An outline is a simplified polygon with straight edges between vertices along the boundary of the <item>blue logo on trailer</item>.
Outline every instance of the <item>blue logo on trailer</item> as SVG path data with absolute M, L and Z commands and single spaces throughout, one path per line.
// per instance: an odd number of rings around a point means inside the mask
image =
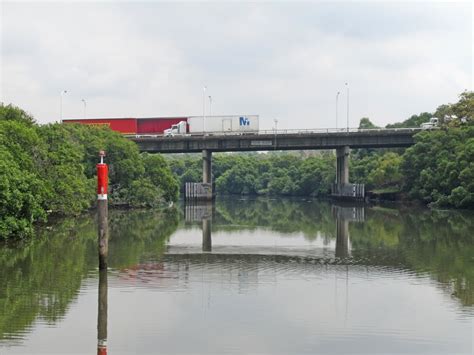
M 250 124 L 250 122 L 248 118 L 246 117 L 241 117 L 240 116 L 239 121 L 240 126 L 249 126 Z

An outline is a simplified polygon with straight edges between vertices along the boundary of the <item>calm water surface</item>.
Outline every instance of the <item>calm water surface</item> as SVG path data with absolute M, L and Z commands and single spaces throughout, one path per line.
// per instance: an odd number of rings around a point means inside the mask
M 101 346 L 108 348 L 108 354 L 231 353 L 375 353 L 472 354 L 474 338 L 474 217 L 472 213 L 412 209 L 405 207 L 356 207 L 309 200 L 249 199 L 218 199 L 213 206 L 182 206 L 168 212 L 138 211 L 114 211 L 110 213 L 109 272 L 99 274 L 97 268 L 96 223 L 90 216 L 62 221 L 40 231 L 41 237 L 34 241 L 17 246 L 0 246 L 0 354 L 36 354 L 97 354 L 98 338 Z

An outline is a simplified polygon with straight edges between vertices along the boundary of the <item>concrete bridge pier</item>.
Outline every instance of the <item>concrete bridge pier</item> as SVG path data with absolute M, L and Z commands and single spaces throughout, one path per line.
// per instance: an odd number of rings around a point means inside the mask
M 349 158 L 350 150 L 349 146 L 344 146 L 336 149 L 336 155 L 337 159 L 336 164 L 336 183 L 339 188 L 349 183 Z
M 213 184 L 212 183 L 212 152 L 209 150 L 204 150 L 202 151 L 203 163 L 203 183 Z
M 344 146 L 336 149 L 336 181 L 331 188 L 333 196 L 337 198 L 354 199 L 363 199 L 365 196 L 365 188 L 364 184 L 353 184 L 349 183 L 349 158 L 350 150 L 349 146 Z

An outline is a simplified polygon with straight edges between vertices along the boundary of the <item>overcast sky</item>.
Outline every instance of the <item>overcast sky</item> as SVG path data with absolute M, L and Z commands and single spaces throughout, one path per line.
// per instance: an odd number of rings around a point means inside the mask
M 63 117 L 82 117 L 84 113 L 82 99 L 86 100 L 88 117 L 138 117 L 203 115 L 203 85 L 207 86 L 206 96 L 212 95 L 212 114 L 260 114 L 262 128 L 271 128 L 277 118 L 279 128 L 303 128 L 336 127 L 336 92 L 341 91 L 339 98 L 339 126 L 346 126 L 346 83 L 350 86 L 350 126 L 356 126 L 361 117 L 366 116 L 379 125 L 403 120 L 415 113 L 434 110 L 441 104 L 456 101 L 460 92 L 473 88 L 473 7 L 470 1 L 441 3 L 437 2 L 277 2 L 130 2 L 36 3 L 2 1 L 1 6 L 1 102 L 18 105 L 34 115 L 40 123 L 59 120 L 60 91 L 69 90 L 63 101 Z M 206 115 L 209 110 L 209 100 L 206 100 Z

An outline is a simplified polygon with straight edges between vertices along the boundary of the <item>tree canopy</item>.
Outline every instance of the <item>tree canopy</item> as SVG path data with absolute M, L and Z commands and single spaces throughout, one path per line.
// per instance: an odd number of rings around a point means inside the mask
M 136 144 L 105 127 L 97 127 L 75 124 L 56 124 L 38 125 L 33 118 L 20 108 L 10 105 L 0 105 L 0 239 L 12 236 L 23 237 L 32 235 L 34 222 L 45 220 L 50 213 L 62 215 L 76 215 L 94 205 L 96 190 L 96 166 L 100 149 L 107 152 L 106 161 L 109 165 L 109 203 L 114 204 L 141 207 L 155 207 L 167 201 L 175 201 L 177 196 L 178 183 L 162 156 L 140 154 Z

